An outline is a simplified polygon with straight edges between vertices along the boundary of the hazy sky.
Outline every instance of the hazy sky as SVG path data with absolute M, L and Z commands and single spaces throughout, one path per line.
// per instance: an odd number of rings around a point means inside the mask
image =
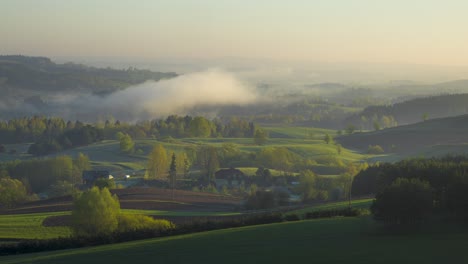
M 468 0 L 442 0 L 278 0 L 136 0 L 0 0 L 0 54 L 19 54 L 51 56 L 98 56 L 155 58 L 217 58 L 222 57 L 267 58 L 324 62 L 354 62 L 450 65 L 468 65 Z

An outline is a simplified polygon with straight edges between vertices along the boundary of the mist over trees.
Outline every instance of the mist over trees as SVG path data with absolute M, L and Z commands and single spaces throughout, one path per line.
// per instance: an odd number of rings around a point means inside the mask
M 374 127 L 384 128 L 393 127 L 399 125 L 416 123 L 429 119 L 463 115 L 468 113 L 468 108 L 466 104 L 468 100 L 468 94 L 446 94 L 412 99 L 407 101 L 396 103 L 392 105 L 386 105 L 368 106 L 361 112 L 347 118 L 344 122 L 354 124 L 359 127 L 367 130 L 372 129 L 379 130 Z

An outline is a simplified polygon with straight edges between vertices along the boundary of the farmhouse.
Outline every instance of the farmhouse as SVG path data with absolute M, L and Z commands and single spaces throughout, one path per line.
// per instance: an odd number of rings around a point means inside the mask
M 230 169 L 224 169 L 218 170 L 215 174 L 215 183 L 218 188 L 224 186 L 239 186 L 244 179 L 245 175 L 243 172 L 237 169 L 233 168 L 228 168 Z
M 113 179 L 113 177 L 114 176 L 110 175 L 109 171 L 101 170 L 103 171 L 90 170 L 88 171 L 83 171 L 82 177 L 83 181 L 83 184 L 88 186 L 92 186 L 96 180 L 101 179 Z

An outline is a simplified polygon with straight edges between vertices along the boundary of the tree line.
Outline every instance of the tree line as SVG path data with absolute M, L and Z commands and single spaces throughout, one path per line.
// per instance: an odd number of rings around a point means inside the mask
M 74 160 L 69 156 L 59 156 L 54 158 L 44 159 L 36 159 L 24 161 L 16 161 L 0 163 L 0 206 L 7 207 L 13 206 L 26 200 L 31 195 L 46 192 L 51 196 L 57 196 L 70 194 L 74 192 L 76 184 L 81 183 L 82 177 L 82 171 L 91 169 L 89 158 L 85 155 L 80 153 Z
M 47 154 L 74 147 L 86 145 L 106 139 L 115 139 L 118 132 L 128 135 L 132 138 L 136 139 L 145 138 L 164 138 L 171 137 L 175 138 L 192 137 L 199 137 L 203 138 L 212 137 L 253 137 L 257 131 L 259 145 L 263 143 L 266 135 L 259 135 L 259 131 L 253 123 L 236 118 L 232 118 L 227 121 L 222 121 L 218 119 L 210 120 L 200 116 L 183 116 L 171 115 L 164 119 L 142 121 L 134 124 L 111 120 L 107 120 L 100 123 L 88 124 L 78 121 L 66 121 L 61 118 L 55 117 L 49 118 L 41 116 L 28 117 L 13 119 L 6 121 L 0 121 L 0 144 L 10 144 L 35 142 L 29 149 L 29 154 L 40 155 Z
M 393 164 L 387 163 L 373 165 L 359 173 L 354 179 L 351 192 L 356 196 L 376 194 L 376 201 L 373 208 L 375 216 L 389 222 L 417 222 L 422 220 L 424 216 L 432 212 L 444 213 L 457 218 L 468 218 L 468 156 L 446 156 L 441 158 L 419 159 L 408 159 Z

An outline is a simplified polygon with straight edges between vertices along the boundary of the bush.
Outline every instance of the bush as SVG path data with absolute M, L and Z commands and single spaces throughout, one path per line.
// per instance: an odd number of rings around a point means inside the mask
M 167 220 L 159 219 L 154 219 L 148 216 L 142 215 L 121 214 L 119 217 L 118 226 L 118 232 L 126 232 L 140 230 L 168 231 L 175 228 L 174 224 Z
M 383 148 L 381 146 L 377 145 L 370 145 L 368 148 L 367 153 L 370 154 L 383 154 L 384 152 Z
M 250 195 L 247 200 L 245 205 L 247 209 L 251 210 L 256 209 L 266 209 L 275 207 L 275 197 L 273 192 L 269 191 L 257 191 L 254 195 Z
M 346 208 L 341 208 L 343 209 L 338 209 L 322 210 L 310 212 L 306 213 L 304 217 L 306 219 L 310 219 L 325 218 L 341 216 L 344 217 L 353 217 L 367 215 L 369 214 L 369 211 L 365 209 L 351 208 L 352 209 Z
M 288 214 L 284 216 L 284 220 L 287 221 L 297 221 L 301 220 L 300 216 L 296 214 Z

